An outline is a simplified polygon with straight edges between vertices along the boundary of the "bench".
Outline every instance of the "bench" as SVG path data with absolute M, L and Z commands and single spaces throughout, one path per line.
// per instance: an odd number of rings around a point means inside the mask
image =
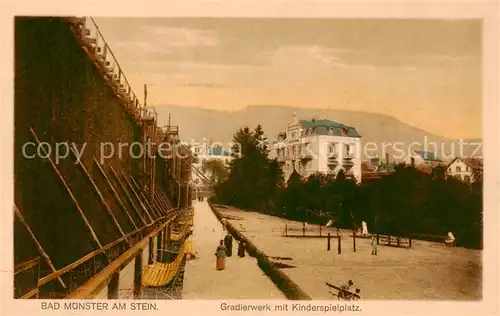
M 387 235 L 379 235 L 378 238 L 379 242 L 386 243 L 386 245 L 390 246 L 399 247 L 411 247 L 410 239 L 406 237 L 393 236 Z
M 446 246 L 449 246 L 454 247 L 456 244 L 456 240 L 452 241 L 447 241 L 447 235 L 439 235 L 429 234 L 415 233 L 412 235 L 418 239 L 419 239 L 427 241 L 441 243 L 445 243 Z
M 353 292 L 341 289 L 341 288 L 327 282 L 325 282 L 326 284 L 329 288 L 329 293 L 333 295 L 335 297 L 340 300 L 360 300 L 361 298 L 359 294 L 353 293 Z

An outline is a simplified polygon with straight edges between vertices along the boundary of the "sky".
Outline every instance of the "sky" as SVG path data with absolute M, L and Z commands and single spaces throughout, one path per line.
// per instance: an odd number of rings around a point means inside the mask
M 220 110 L 235 111 L 250 105 L 279 105 L 372 112 L 393 116 L 401 121 L 439 135 L 454 138 L 481 138 L 482 78 L 482 45 L 481 22 L 477 20 L 302 19 L 210 18 L 95 18 L 102 33 L 118 60 L 134 91 L 142 100 L 144 83 L 148 85 L 148 105 L 165 106 L 172 104 Z

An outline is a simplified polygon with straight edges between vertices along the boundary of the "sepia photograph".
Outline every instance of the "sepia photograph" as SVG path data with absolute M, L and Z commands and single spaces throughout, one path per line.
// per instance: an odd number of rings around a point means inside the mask
M 481 19 L 440 18 L 240 17 L 136 17 L 126 16 L 16 15 L 13 19 L 13 237 L 13 300 L 43 300 L 41 310 L 109 310 L 104 300 L 127 300 L 128 310 L 155 311 L 163 300 L 221 300 L 219 311 L 265 311 L 269 307 L 245 305 L 246 300 L 278 301 L 294 300 L 327 302 L 322 312 L 361 312 L 355 301 L 414 301 L 481 302 L 484 298 L 484 193 L 489 164 L 484 168 L 484 25 Z M 305 306 L 272 306 L 274 312 L 310 312 Z

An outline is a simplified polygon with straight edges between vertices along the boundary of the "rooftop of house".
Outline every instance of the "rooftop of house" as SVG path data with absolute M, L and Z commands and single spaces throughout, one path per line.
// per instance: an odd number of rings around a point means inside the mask
M 390 172 L 395 171 L 396 164 L 394 163 L 384 163 L 380 164 L 377 170 L 379 172 Z
M 442 162 L 443 161 L 439 159 L 433 154 L 435 153 L 423 151 L 414 151 L 415 153 L 416 154 L 421 157 L 425 160 L 430 161 Z
M 430 166 L 422 165 L 418 165 L 420 166 L 416 166 L 416 169 L 421 172 L 425 174 L 432 174 L 433 170 Z
M 466 165 L 472 169 L 477 170 L 482 170 L 483 168 L 483 160 L 480 158 L 458 158 L 458 157 L 454 159 L 448 166 L 450 165 L 457 160 L 459 160 L 466 164 Z
M 364 173 L 373 172 L 375 171 L 372 167 L 371 163 L 369 162 L 362 162 L 361 165 L 361 172 Z
M 355 137 L 360 138 L 361 136 L 354 127 L 349 126 L 339 123 L 325 119 L 313 119 L 311 120 L 303 120 L 299 121 L 301 127 L 304 131 L 304 135 L 312 134 L 317 135 L 329 135 L 336 136 Z

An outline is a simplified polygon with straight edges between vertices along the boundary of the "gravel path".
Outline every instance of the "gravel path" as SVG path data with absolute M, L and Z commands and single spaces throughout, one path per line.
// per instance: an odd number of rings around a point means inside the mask
M 257 265 L 256 259 L 251 257 L 247 254 L 245 258 L 235 256 L 237 245 L 235 241 L 233 248 L 233 256 L 226 259 L 226 268 L 223 272 L 215 270 L 215 250 L 220 240 L 224 235 L 222 227 L 206 202 L 194 202 L 194 229 L 192 237 L 194 248 L 198 252 L 197 259 L 186 262 L 182 299 L 273 299 L 280 300 L 285 298 L 281 292 L 262 271 Z

